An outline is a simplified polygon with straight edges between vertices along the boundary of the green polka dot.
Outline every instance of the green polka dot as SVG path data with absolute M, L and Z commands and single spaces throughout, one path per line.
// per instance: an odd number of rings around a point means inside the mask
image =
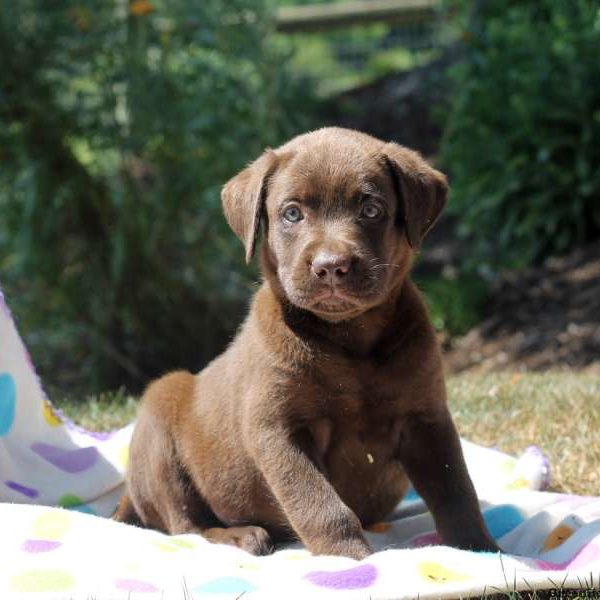
M 23 592 L 35 592 L 39 593 L 46 592 L 65 592 L 71 589 L 74 584 L 74 577 L 65 571 L 57 570 L 28 570 L 13 576 L 10 581 L 12 591 Z
M 83 502 L 81 498 L 74 494 L 65 494 L 59 499 L 58 504 L 61 507 L 66 509 L 73 510 L 87 514 L 95 515 L 96 514 L 93 509 Z
M 83 504 L 83 500 L 76 495 L 72 494 L 65 494 L 58 500 L 58 505 L 64 508 L 71 508 Z

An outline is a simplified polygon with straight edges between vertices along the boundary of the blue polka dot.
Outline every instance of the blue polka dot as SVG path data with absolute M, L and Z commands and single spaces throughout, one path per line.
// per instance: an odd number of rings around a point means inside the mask
M 0 437 L 6 436 L 11 429 L 15 418 L 16 400 L 16 386 L 13 377 L 7 373 L 0 373 Z
M 250 592 L 256 590 L 257 588 L 254 584 L 244 579 L 236 577 L 228 577 L 228 576 L 212 580 L 199 586 L 195 587 L 193 591 L 197 592 L 212 593 L 242 594 L 246 592 Z
M 85 504 L 79 504 L 81 505 L 77 505 L 66 507 L 68 511 L 69 510 L 96 516 L 96 513 L 89 505 Z
M 493 507 L 483 511 L 484 520 L 491 535 L 494 539 L 498 539 L 514 529 L 525 520 L 521 512 L 513 505 L 506 504 Z
M 413 502 L 423 500 L 412 486 L 407 492 L 403 498 L 404 501 Z

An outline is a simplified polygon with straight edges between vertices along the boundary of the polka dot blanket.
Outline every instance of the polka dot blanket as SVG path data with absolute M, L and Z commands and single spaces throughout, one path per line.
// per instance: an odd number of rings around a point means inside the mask
M 600 498 L 575 496 L 538 491 L 548 485 L 548 465 L 540 450 L 531 446 L 518 459 L 463 441 L 463 447 L 488 528 L 503 550 L 500 554 L 467 552 L 442 546 L 422 500 L 412 490 L 386 522 L 376 523 L 365 533 L 377 552 L 360 562 L 341 557 L 312 556 L 300 546 L 281 548 L 268 557 L 255 557 L 233 547 L 212 544 L 195 535 L 169 536 L 108 520 L 122 491 L 131 426 L 110 434 L 88 432 L 68 421 L 47 400 L 0 291 L 0 524 L 0 598 L 114 599 L 265 598 L 337 598 L 376 599 L 473 597 L 516 590 L 600 587 Z

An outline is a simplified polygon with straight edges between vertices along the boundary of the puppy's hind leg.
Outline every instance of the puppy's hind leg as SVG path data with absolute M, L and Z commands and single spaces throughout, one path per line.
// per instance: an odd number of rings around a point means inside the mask
M 164 469 L 162 473 L 165 484 L 155 493 L 154 504 L 160 511 L 165 530 L 172 535 L 191 533 L 202 535 L 206 539 L 215 543 L 222 543 L 235 546 L 255 555 L 264 555 L 272 552 L 273 544 L 269 533 L 260 526 L 250 526 L 224 527 L 205 500 L 196 488 L 188 473 L 179 466 Z
M 179 469 L 175 477 L 171 477 L 171 482 L 169 487 L 171 492 L 167 501 L 171 506 L 167 508 L 168 531 L 172 534 L 197 533 L 213 543 L 221 543 L 236 546 L 254 555 L 264 555 L 272 552 L 273 546 L 269 533 L 261 527 L 257 526 L 224 527 L 204 499 L 195 488 L 188 475 Z
M 132 501 L 129 495 L 126 492 L 122 497 L 112 517 L 112 519 L 116 521 L 138 526 L 142 526 L 142 522 L 136 511 Z

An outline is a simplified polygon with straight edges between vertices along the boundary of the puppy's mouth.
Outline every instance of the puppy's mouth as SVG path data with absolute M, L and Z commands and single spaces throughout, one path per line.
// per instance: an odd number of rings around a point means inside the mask
M 330 283 L 300 280 L 296 281 L 292 278 L 282 278 L 286 295 L 289 301 L 297 307 L 311 312 L 325 319 L 335 321 L 344 320 L 355 317 L 371 308 L 380 301 L 385 288 L 380 279 L 373 279 L 349 282 Z
M 346 312 L 349 310 L 354 309 L 361 305 L 360 298 L 344 289 L 333 287 L 318 292 L 311 297 L 307 303 L 311 310 L 317 310 L 321 312 L 334 313 Z

